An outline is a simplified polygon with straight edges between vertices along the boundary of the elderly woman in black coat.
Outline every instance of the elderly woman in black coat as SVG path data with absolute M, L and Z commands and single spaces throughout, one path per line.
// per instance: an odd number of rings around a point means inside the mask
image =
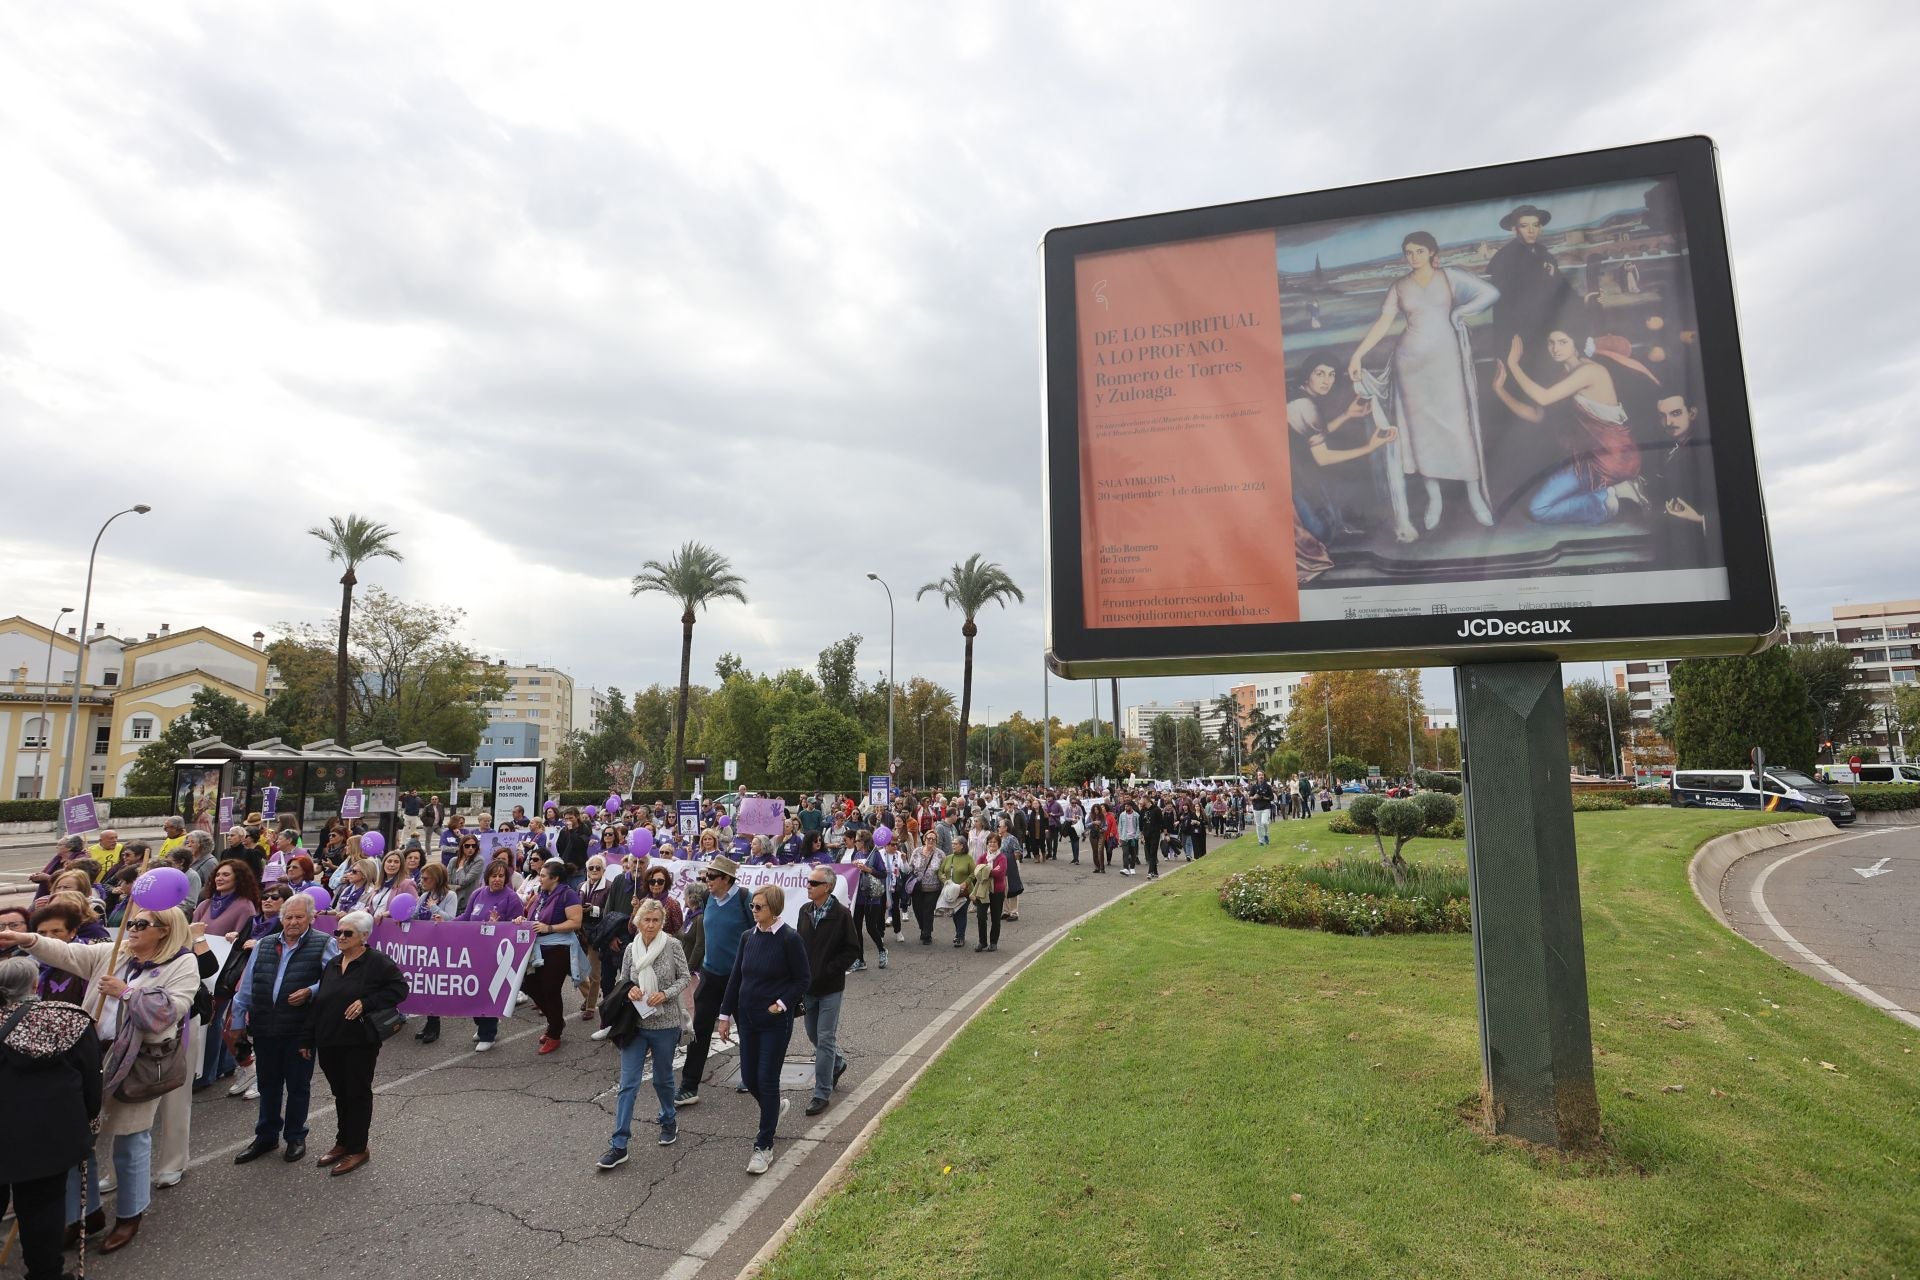
M 341 918 L 333 934 L 340 953 L 324 965 L 307 1034 L 307 1048 L 315 1049 L 336 1103 L 337 1133 L 335 1145 L 316 1162 L 337 1177 L 354 1171 L 369 1161 L 368 1141 L 373 1105 L 373 1084 L 381 1043 L 397 1024 L 392 1018 L 410 991 L 405 977 L 391 957 L 367 944 L 375 922 L 369 912 L 354 911 Z
M 62 1001 L 40 1002 L 35 993 L 40 967 L 32 960 L 17 956 L 0 961 L 0 1129 L 9 1139 L 0 1149 L 0 1209 L 12 1208 L 17 1218 L 27 1280 L 56 1280 L 63 1275 L 62 1246 L 66 1215 L 65 1194 L 69 1174 L 89 1153 L 93 1143 L 92 1123 L 102 1104 L 102 1050 L 89 1015 L 78 1005 Z

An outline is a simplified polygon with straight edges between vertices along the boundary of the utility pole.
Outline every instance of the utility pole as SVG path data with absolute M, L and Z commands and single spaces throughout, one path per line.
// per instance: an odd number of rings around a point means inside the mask
M 97 533 L 90 552 L 82 610 L 77 657 L 69 719 L 66 726 L 63 764 L 59 797 L 63 800 L 70 795 L 74 761 L 74 742 L 79 714 L 81 689 L 86 680 L 86 667 L 89 654 L 89 635 L 91 586 L 99 542 L 113 521 L 126 514 L 147 514 L 152 508 L 146 504 L 136 504 L 109 517 Z M 87 786 L 84 771 L 79 781 L 82 786 Z
M 1110 684 L 1110 702 L 1113 719 L 1113 736 L 1118 741 L 1124 742 L 1121 726 L 1121 711 L 1117 677 L 1113 677 Z
M 1612 754 L 1612 760 L 1606 776 L 1611 777 L 1619 772 L 1620 764 L 1620 756 L 1611 709 L 1613 686 L 1609 664 L 1602 662 L 1603 677 L 1602 688 Z
M 886 772 L 890 780 L 894 772 L 895 748 L 894 724 L 895 678 L 895 621 L 894 602 L 889 585 L 875 573 L 869 572 L 866 576 L 871 580 L 878 582 L 886 592 L 889 604 L 889 661 L 887 694 L 889 702 L 888 709 L 888 752 Z
M 40 710 L 40 746 L 35 758 L 33 798 L 42 799 L 44 790 L 43 773 L 50 777 L 51 769 L 42 769 L 51 748 L 52 736 L 49 717 L 50 703 L 51 661 L 60 624 L 65 615 L 74 611 L 71 606 L 61 608 L 50 628 Z
M 1050 674 L 1043 654 L 1042 662 L 1043 672 L 1043 711 L 1042 736 L 1043 788 L 1051 789 L 1051 757 L 1050 694 Z

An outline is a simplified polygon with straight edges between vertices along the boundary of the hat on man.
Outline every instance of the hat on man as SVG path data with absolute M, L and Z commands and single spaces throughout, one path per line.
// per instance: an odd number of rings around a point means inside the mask
M 739 869 L 739 863 L 732 858 L 722 855 L 716 855 L 707 861 L 707 871 L 712 872 L 717 872 L 737 881 Z
M 1522 204 L 1499 220 L 1500 229 L 1511 231 L 1522 217 L 1529 216 L 1537 217 L 1542 228 L 1551 222 L 1551 213 L 1532 204 Z

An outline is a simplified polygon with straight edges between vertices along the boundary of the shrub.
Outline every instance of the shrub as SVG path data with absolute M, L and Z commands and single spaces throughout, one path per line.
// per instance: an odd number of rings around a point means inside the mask
M 1624 797 L 1609 794 L 1577 793 L 1572 796 L 1572 810 L 1576 812 L 1621 811 L 1629 808 L 1629 803 Z
M 1471 927 L 1470 904 L 1464 896 L 1437 899 L 1420 894 L 1405 896 L 1329 889 L 1308 876 L 1316 873 L 1334 879 L 1363 873 L 1353 869 L 1364 866 L 1365 872 L 1384 877 L 1385 873 L 1369 864 L 1338 863 L 1315 869 L 1259 867 L 1228 877 L 1221 887 L 1220 902 L 1237 919 L 1360 936 L 1418 932 L 1468 932 Z M 1441 875 L 1442 869 L 1421 869 L 1420 875 Z
M 1415 785 L 1421 789 L 1457 795 L 1462 794 L 1462 783 L 1459 777 L 1418 768 L 1414 774 Z
M 1852 798 L 1856 811 L 1896 811 L 1920 808 L 1920 786 L 1905 784 L 1869 784 L 1838 788 Z
M 1457 813 L 1459 807 L 1450 794 L 1430 791 L 1417 793 L 1411 800 L 1419 808 L 1423 821 L 1423 829 L 1443 828 L 1451 824 Z
M 126 796 L 113 798 L 107 801 L 114 821 L 121 821 L 131 818 L 158 818 L 168 816 L 175 812 L 173 797 L 168 796 Z
M 1327 829 L 1333 833 L 1350 835 L 1371 834 L 1371 829 L 1364 831 L 1356 825 L 1351 816 L 1351 810 L 1334 811 L 1329 817 Z
M 1368 793 L 1353 797 L 1345 811 L 1353 827 L 1359 832 L 1369 832 L 1374 830 L 1375 818 L 1386 798 L 1376 793 Z
M 53 799 L 30 799 L 22 800 L 0 801 L 0 822 L 40 822 L 57 820 L 60 815 L 60 801 Z

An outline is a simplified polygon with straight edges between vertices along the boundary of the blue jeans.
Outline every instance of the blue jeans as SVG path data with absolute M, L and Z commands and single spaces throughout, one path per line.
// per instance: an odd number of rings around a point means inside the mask
M 968 907 L 971 900 L 963 896 L 956 906 L 952 916 L 954 924 L 956 942 L 965 943 L 968 932 Z
M 673 1069 L 673 1057 L 681 1036 L 676 1026 L 657 1030 L 642 1030 L 621 1049 L 621 1067 L 615 1126 L 610 1145 L 623 1151 L 628 1147 L 640 1078 L 646 1068 L 648 1056 L 652 1058 L 652 1082 L 660 1107 L 655 1121 L 664 1128 L 675 1127 L 677 1116 L 675 1102 L 678 1082 Z
M 483 1017 L 476 1017 L 474 1021 L 479 1041 L 483 1043 L 491 1043 L 497 1038 L 499 1022 L 499 1018 Z
M 1255 808 L 1253 812 L 1258 845 L 1269 845 L 1270 839 L 1270 829 L 1272 810 Z
M 819 996 L 807 995 L 805 1003 L 805 1031 L 815 1047 L 815 1083 L 813 1097 L 824 1101 L 832 1095 L 835 1073 L 845 1060 L 838 1050 L 837 1031 L 844 995 L 844 991 Z
M 111 1156 L 115 1171 L 116 1189 L 116 1217 L 124 1219 L 141 1215 L 148 1206 L 151 1196 L 152 1133 L 151 1129 L 132 1134 L 116 1136 L 111 1139 Z M 91 1213 L 101 1208 L 99 1157 L 104 1143 L 96 1142 L 94 1156 L 87 1161 L 86 1212 Z M 82 1215 L 80 1207 L 80 1171 L 76 1167 L 68 1177 L 67 1209 L 69 1222 L 78 1222 Z
M 206 1036 L 206 1044 L 200 1073 L 194 1082 L 195 1087 L 207 1087 L 220 1078 L 233 1074 L 237 1069 L 238 1063 L 223 1036 L 211 1027 Z M 227 1008 L 223 1005 L 216 1011 L 223 1017 Z M 219 1027 L 217 1018 L 214 1027 Z
M 1589 489 L 1580 478 L 1574 464 L 1569 464 L 1550 475 L 1529 501 L 1529 515 L 1535 522 L 1549 524 L 1601 524 L 1610 519 L 1605 489 Z
M 293 1036 L 268 1036 L 255 1039 L 256 1082 L 260 1092 L 259 1111 L 255 1132 L 257 1141 L 278 1142 L 283 1135 L 288 1143 L 305 1140 L 314 1064 L 312 1058 L 300 1056 L 298 1038 Z M 284 1122 L 282 1112 L 283 1089 L 285 1103 Z
M 736 1025 L 740 1045 L 742 1079 L 760 1106 L 760 1123 L 755 1143 L 756 1149 L 771 1150 L 779 1113 L 781 1072 L 793 1029 L 794 1019 L 791 1013 L 775 1014 L 759 1009 L 740 1011 Z

